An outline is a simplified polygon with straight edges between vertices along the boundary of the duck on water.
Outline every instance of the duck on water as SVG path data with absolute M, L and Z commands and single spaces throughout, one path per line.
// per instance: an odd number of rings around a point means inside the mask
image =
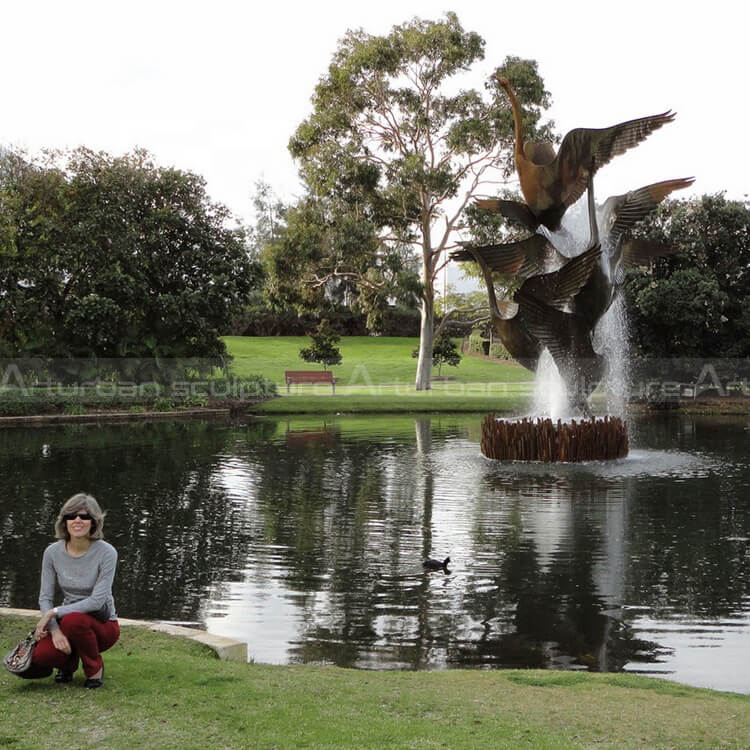
M 426 559 L 423 563 L 423 567 L 428 570 L 447 570 L 448 563 L 450 562 L 450 557 L 447 557 L 443 560 L 434 559 L 430 558 Z

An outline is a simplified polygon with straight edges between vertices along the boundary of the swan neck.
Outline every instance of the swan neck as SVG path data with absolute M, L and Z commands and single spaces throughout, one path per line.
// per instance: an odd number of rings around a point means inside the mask
M 480 267 L 484 276 L 487 289 L 491 316 L 496 321 L 503 320 L 499 310 L 491 271 L 486 263 L 480 254 L 469 248 L 470 252 L 474 259 Z

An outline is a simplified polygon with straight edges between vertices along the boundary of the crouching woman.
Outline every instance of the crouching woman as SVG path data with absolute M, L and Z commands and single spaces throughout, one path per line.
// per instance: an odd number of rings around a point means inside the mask
M 29 678 L 49 676 L 56 667 L 55 681 L 61 683 L 70 682 L 81 660 L 86 679 L 83 686 L 96 689 L 103 685 L 103 664 L 101 653 L 115 644 L 119 637 L 119 627 L 112 592 L 117 556 L 115 548 L 103 540 L 104 513 L 91 495 L 79 493 L 66 500 L 55 523 L 55 535 L 59 540 L 46 548 L 43 557 L 39 603 L 42 614 L 35 631 L 37 642 L 33 652 L 31 668 L 22 675 Z M 56 584 L 63 593 L 62 606 L 53 606 Z

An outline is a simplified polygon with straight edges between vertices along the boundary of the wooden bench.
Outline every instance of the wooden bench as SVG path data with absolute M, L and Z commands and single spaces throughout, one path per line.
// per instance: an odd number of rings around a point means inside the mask
M 334 395 L 335 393 L 335 379 L 331 371 L 285 371 L 285 381 L 287 385 L 287 392 L 290 393 L 290 384 L 300 384 L 305 383 L 309 384 L 324 383 L 331 384 Z

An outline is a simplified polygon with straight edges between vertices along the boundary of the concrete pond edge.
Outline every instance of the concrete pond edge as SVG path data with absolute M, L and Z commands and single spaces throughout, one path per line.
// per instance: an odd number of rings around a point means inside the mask
M 220 660 L 247 662 L 247 644 L 234 639 L 209 633 L 202 630 L 160 622 L 118 618 L 121 626 L 141 628 L 178 637 L 182 637 L 202 644 L 214 651 Z M 0 616 L 9 616 L 30 617 L 39 619 L 40 613 L 35 610 L 8 608 L 0 607 Z

